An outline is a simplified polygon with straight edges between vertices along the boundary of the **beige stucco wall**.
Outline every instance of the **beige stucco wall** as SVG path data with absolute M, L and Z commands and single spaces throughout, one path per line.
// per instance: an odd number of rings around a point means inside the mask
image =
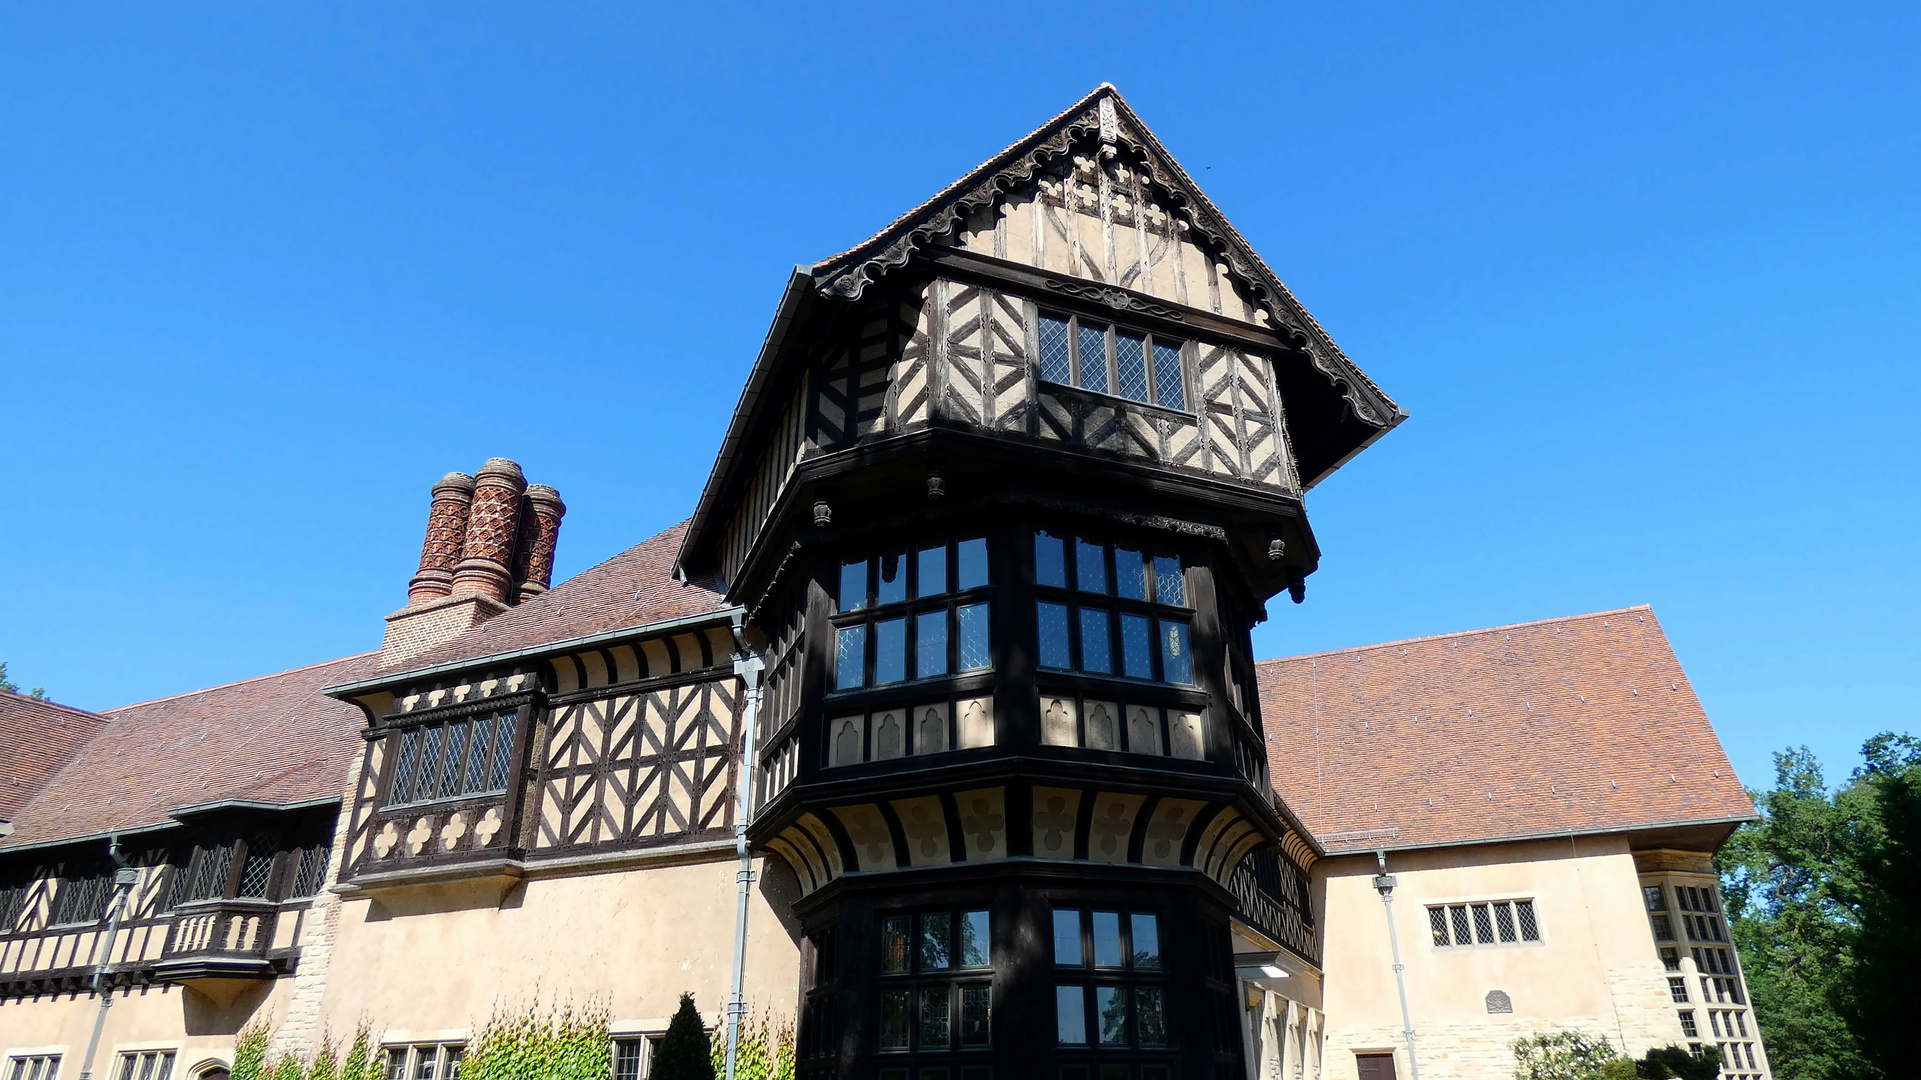
M 113 1080 L 118 1053 L 139 1050 L 173 1050 L 176 1054 L 174 1080 L 189 1080 L 203 1063 L 231 1063 L 237 1032 L 252 1020 L 276 1018 L 283 1009 L 292 980 L 264 981 L 224 1006 L 198 991 L 178 986 L 157 986 L 115 994 L 92 1067 L 97 1080 Z M 79 1076 L 82 1057 L 99 1008 L 99 998 L 83 993 L 74 995 L 53 995 L 0 1002 L 0 1060 L 28 1053 L 57 1053 L 62 1055 L 60 1078 L 70 1080 Z
M 390 1040 L 418 1037 L 447 1038 L 482 1025 L 497 1006 L 527 1003 L 604 1002 L 617 1025 L 663 1029 L 683 991 L 691 991 L 709 1024 L 723 1016 L 731 984 L 738 863 L 728 854 L 705 862 L 528 880 L 504 892 L 483 886 L 430 886 L 375 898 L 343 897 L 322 1005 L 323 1023 L 333 1032 L 350 1031 L 364 1020 Z M 756 864 L 761 873 L 750 905 L 746 996 L 751 1012 L 791 1020 L 795 1011 L 799 964 L 798 930 L 778 917 L 797 893 L 788 870 Z
M 1636 1055 L 1653 1046 L 1684 1042 L 1655 944 L 1641 905 L 1637 872 L 1625 838 L 1607 836 L 1391 853 L 1388 870 L 1398 879 L 1393 905 L 1422 1080 L 1507 1080 L 1513 1073 L 1512 1041 L 1523 1034 L 1567 1028 L 1602 1036 Z M 1395 1052 L 1397 1076 L 1409 1075 L 1383 905 L 1371 882 L 1378 869 L 1372 854 L 1324 859 L 1313 868 L 1325 897 L 1326 1075 L 1329 1080 L 1356 1078 L 1355 1052 Z M 1543 941 L 1536 944 L 1441 949 L 1432 944 L 1425 907 L 1436 902 L 1534 898 Z M 1512 1014 L 1489 1015 L 1484 996 L 1497 989 L 1512 998 Z

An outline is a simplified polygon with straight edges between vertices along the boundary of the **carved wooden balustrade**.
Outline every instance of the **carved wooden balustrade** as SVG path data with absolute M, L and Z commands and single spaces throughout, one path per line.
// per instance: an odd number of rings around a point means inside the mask
M 268 954 L 273 945 L 281 906 L 273 901 L 258 899 L 225 899 L 186 904 L 174 910 L 160 957 L 155 966 L 158 977 L 168 981 L 205 977 L 267 977 L 274 973 L 274 965 Z
M 496 857 L 513 857 L 513 834 L 507 826 L 508 806 L 500 794 L 480 798 L 420 805 L 389 807 L 374 811 L 367 827 L 368 843 L 351 870 L 356 875 Z

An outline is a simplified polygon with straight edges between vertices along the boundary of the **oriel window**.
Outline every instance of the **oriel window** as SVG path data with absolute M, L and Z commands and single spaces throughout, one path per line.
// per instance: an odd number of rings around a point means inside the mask
M 1042 313 L 1038 325 L 1038 376 L 1041 380 L 1181 411 L 1187 411 L 1187 393 L 1181 341 L 1080 316 Z
M 834 690 L 845 691 L 898 684 L 988 668 L 990 662 L 987 542 L 977 537 L 953 541 L 938 541 L 844 561 L 839 568 L 836 625 Z
M 397 743 L 386 805 L 400 805 L 492 794 L 506 789 L 519 710 L 500 713 L 464 718 L 407 728 L 389 737 Z

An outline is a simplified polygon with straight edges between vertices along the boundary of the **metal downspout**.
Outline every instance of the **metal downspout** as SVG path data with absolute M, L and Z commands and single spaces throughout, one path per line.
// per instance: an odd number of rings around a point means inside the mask
M 1385 849 L 1377 849 L 1376 853 L 1380 874 L 1374 878 L 1373 885 L 1379 892 L 1383 901 L 1390 938 L 1391 952 L 1403 1019 L 1403 1034 L 1407 1045 L 1409 1068 L 1412 1080 L 1419 1080 L 1418 1066 L 1415 1054 L 1415 1039 L 1405 986 L 1404 969 L 1398 950 L 1398 940 L 1393 916 L 1392 893 L 1396 885 L 1396 879 L 1386 873 Z
M 101 1000 L 81 1064 L 79 1080 L 91 1080 L 93 1062 L 112 1001 L 112 989 L 104 985 L 112 958 L 112 951 L 128 893 L 138 880 L 138 870 L 127 866 L 121 854 L 118 836 L 109 836 L 109 854 L 115 864 L 114 887 L 107 927 L 101 947 L 100 958 L 90 979 L 90 987 Z
M 761 694 L 762 659 L 749 646 L 743 633 L 742 614 L 735 614 L 733 629 L 737 650 L 734 662 L 734 672 L 745 684 L 746 699 L 740 769 L 738 776 L 738 803 L 735 832 L 739 863 L 737 874 L 737 907 L 731 997 L 728 1006 L 728 1030 L 725 1054 L 725 1080 L 735 1080 L 740 1031 L 746 1007 L 743 995 L 747 926 L 750 895 L 755 876 L 747 833 L 753 807 L 754 767 L 757 756 L 757 717 Z

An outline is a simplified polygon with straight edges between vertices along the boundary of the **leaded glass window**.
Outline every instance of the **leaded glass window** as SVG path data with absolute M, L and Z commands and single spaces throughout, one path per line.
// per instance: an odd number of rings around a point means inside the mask
M 881 927 L 880 1050 L 890 1055 L 928 1055 L 926 1061 L 955 1063 L 954 1055 L 991 1046 L 991 922 L 988 910 L 941 910 L 881 916 Z
M 989 667 L 986 539 L 975 537 L 843 561 L 840 567 L 836 636 L 834 690 L 848 691 L 938 677 Z
M 1434 906 L 1427 907 L 1430 935 L 1434 946 L 1442 948 L 1511 945 L 1538 942 L 1540 937 L 1532 900 L 1521 899 Z
M 491 794 L 504 791 L 511 768 L 511 754 L 518 713 L 508 712 L 461 718 L 407 728 L 393 736 L 399 743 L 388 791 L 388 806 Z
M 1083 535 L 1069 539 L 1046 529 L 1036 533 L 1036 584 L 1043 589 L 1036 603 L 1041 668 L 1191 685 L 1194 680 L 1180 559 L 1172 554 L 1144 552 L 1139 546 L 1110 543 Z
M 1038 322 L 1037 375 L 1041 381 L 1077 387 L 1092 392 L 1182 411 L 1188 410 L 1181 341 L 1074 316 L 1041 315 Z
M 1053 909 L 1057 1042 L 1066 1047 L 1092 1046 L 1113 1049 L 1159 1047 L 1168 1045 L 1166 997 L 1156 914 L 1059 907 Z

